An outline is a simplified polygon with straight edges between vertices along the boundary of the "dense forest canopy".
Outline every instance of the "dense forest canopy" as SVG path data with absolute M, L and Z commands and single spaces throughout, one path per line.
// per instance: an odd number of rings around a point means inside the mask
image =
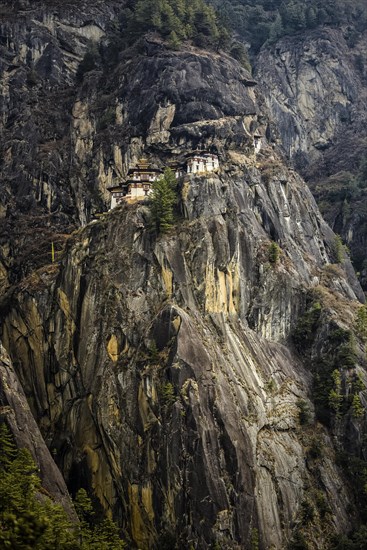
M 244 52 L 230 36 L 232 30 L 242 43 L 247 43 L 253 53 L 257 52 L 264 43 L 272 43 L 280 37 L 324 25 L 333 26 L 346 25 L 348 37 L 351 46 L 359 32 L 367 28 L 367 4 L 365 0 L 216 0 L 129 0 L 121 16 L 121 27 L 124 31 L 125 46 L 131 45 L 143 35 L 151 31 L 156 32 L 169 41 L 171 47 L 178 48 L 183 41 L 190 40 L 197 46 L 215 49 L 233 50 L 232 54 L 240 60 L 244 59 Z
M 140 39 L 149 33 L 154 33 L 161 36 L 172 49 L 179 49 L 185 41 L 198 47 L 216 51 L 222 50 L 228 52 L 246 68 L 250 69 L 246 49 L 240 38 L 233 38 L 229 25 L 213 6 L 204 0 L 128 0 L 120 15 L 118 22 L 110 34 L 110 40 L 98 48 L 94 46 L 88 51 L 79 66 L 77 74 L 77 81 L 81 81 L 85 73 L 91 71 L 99 66 L 105 69 L 117 64 L 121 52 L 128 51 L 131 46 L 141 44 Z
M 352 24 L 353 26 L 350 30 L 350 40 L 355 39 L 355 34 L 367 28 L 367 5 L 366 0 L 224 0 L 208 0 L 215 7 L 229 26 L 251 45 L 251 49 L 255 52 L 267 41 L 273 41 L 281 36 L 294 33 L 304 29 L 311 29 L 321 25 L 331 25 Z
M 122 22 L 127 30 L 126 35 L 128 41 L 132 43 L 145 33 L 150 31 L 154 31 L 169 39 L 173 47 L 177 47 L 182 40 L 192 40 L 197 46 L 213 47 L 217 48 L 225 44 L 228 39 L 229 35 L 223 24 L 219 23 L 215 10 L 203 0 L 138 0 L 134 2 L 129 1 L 122 15 Z

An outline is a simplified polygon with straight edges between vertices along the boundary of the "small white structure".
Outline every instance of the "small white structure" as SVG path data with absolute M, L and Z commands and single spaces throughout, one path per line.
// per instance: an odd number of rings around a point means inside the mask
M 111 194 L 111 198 L 110 211 L 123 201 L 124 194 L 124 190 L 122 186 L 115 186 L 113 187 L 109 187 L 108 190 Z
M 111 204 L 110 209 L 112 209 L 123 201 L 130 202 L 128 201 L 143 200 L 151 191 L 151 184 L 160 177 L 162 171 L 158 169 L 150 168 L 148 160 L 144 158 L 140 160 L 135 168 L 129 169 L 128 174 L 128 178 L 125 183 L 122 183 L 117 186 L 109 187 L 108 190 L 111 194 Z
M 210 172 L 215 170 L 219 168 L 219 160 L 217 155 L 213 153 L 202 151 L 204 152 L 197 152 L 188 158 L 186 165 L 188 174 L 201 173 Z
M 172 161 L 168 163 L 168 167 L 174 174 L 176 179 L 178 179 L 184 176 L 184 172 L 185 168 L 183 164 L 176 161 Z
M 262 136 L 259 134 L 255 134 L 253 137 L 253 142 L 255 155 L 259 153 L 262 147 Z

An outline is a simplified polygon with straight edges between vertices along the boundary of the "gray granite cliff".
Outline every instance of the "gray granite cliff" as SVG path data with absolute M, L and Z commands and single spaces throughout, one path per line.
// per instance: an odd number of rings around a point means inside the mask
M 26 4 L 3 17 L 2 69 L 8 80 L 2 92 L 1 277 L 1 339 L 13 362 L 12 378 L 18 378 L 39 429 L 71 493 L 83 486 L 94 492 L 101 506 L 120 523 L 131 548 L 151 549 L 156 547 L 245 549 L 258 548 L 283 550 L 297 531 L 306 535 L 311 549 L 326 548 L 331 535 L 349 531 L 359 519 L 353 495 L 335 454 L 342 447 L 364 457 L 365 415 L 355 418 L 349 403 L 341 421 L 321 424 L 314 416 L 312 364 L 326 353 L 325 342 L 333 331 L 354 329 L 356 312 L 365 298 L 346 254 L 337 254 L 334 234 L 323 219 L 306 184 L 280 154 L 262 94 L 252 76 L 230 57 L 190 47 L 171 52 L 158 37 L 148 36 L 137 47 L 122 53 L 107 67 L 98 53 L 94 67 L 75 81 L 78 66 L 93 40 L 107 47 L 118 2 L 80 4 L 77 17 L 71 7 L 52 3 L 38 11 Z M 178 185 L 177 221 L 169 233 L 157 235 L 150 230 L 149 204 L 124 204 L 107 213 L 108 186 L 120 181 L 143 154 L 158 169 L 201 147 L 217 150 L 221 165 L 217 173 L 186 176 Z M 311 336 L 305 332 L 303 353 L 293 336 L 309 308 L 311 299 L 320 305 L 320 318 Z M 343 371 L 343 386 L 348 393 L 357 372 L 364 384 L 357 394 L 365 405 L 364 354 L 359 340 L 354 364 Z M 50 242 L 57 243 L 58 261 L 50 264 Z M 262 150 L 255 152 L 254 135 L 262 135 Z M 315 511 L 311 523 L 304 519 L 307 505 Z M 91 219 L 97 210 L 106 210 L 98 220 Z M 299 414 L 307 407 L 307 423 Z

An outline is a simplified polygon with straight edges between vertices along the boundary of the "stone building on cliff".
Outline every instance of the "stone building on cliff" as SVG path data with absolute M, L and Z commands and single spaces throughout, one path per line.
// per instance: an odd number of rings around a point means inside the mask
M 218 156 L 214 153 L 209 152 L 205 151 L 196 151 L 195 153 L 189 156 L 186 162 L 186 170 L 188 174 L 199 173 L 204 173 L 214 171 L 219 168 L 219 160 Z
M 146 158 L 141 158 L 135 167 L 129 169 L 126 181 L 114 186 L 107 188 L 111 195 L 110 209 L 112 209 L 122 202 L 134 202 L 146 198 L 150 193 L 152 189 L 152 183 L 158 179 L 163 173 L 162 169 L 152 168 Z M 219 159 L 217 154 L 206 151 L 196 151 L 187 157 L 184 163 L 171 163 L 170 168 L 174 171 L 177 180 L 187 174 L 203 174 L 219 169 Z
M 108 190 L 111 194 L 111 202 L 110 209 L 112 209 L 123 201 L 129 202 L 143 199 L 151 192 L 151 184 L 161 176 L 162 170 L 151 167 L 147 159 L 143 158 L 137 162 L 136 167 L 129 169 L 126 180 L 125 182 L 115 186 L 109 187 Z

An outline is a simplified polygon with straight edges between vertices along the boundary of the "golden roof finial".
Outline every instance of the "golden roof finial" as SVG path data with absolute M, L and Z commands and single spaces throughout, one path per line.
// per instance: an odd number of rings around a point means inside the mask
M 147 169 L 149 167 L 149 163 L 148 159 L 144 158 L 140 158 L 138 162 L 138 167 L 141 169 Z

